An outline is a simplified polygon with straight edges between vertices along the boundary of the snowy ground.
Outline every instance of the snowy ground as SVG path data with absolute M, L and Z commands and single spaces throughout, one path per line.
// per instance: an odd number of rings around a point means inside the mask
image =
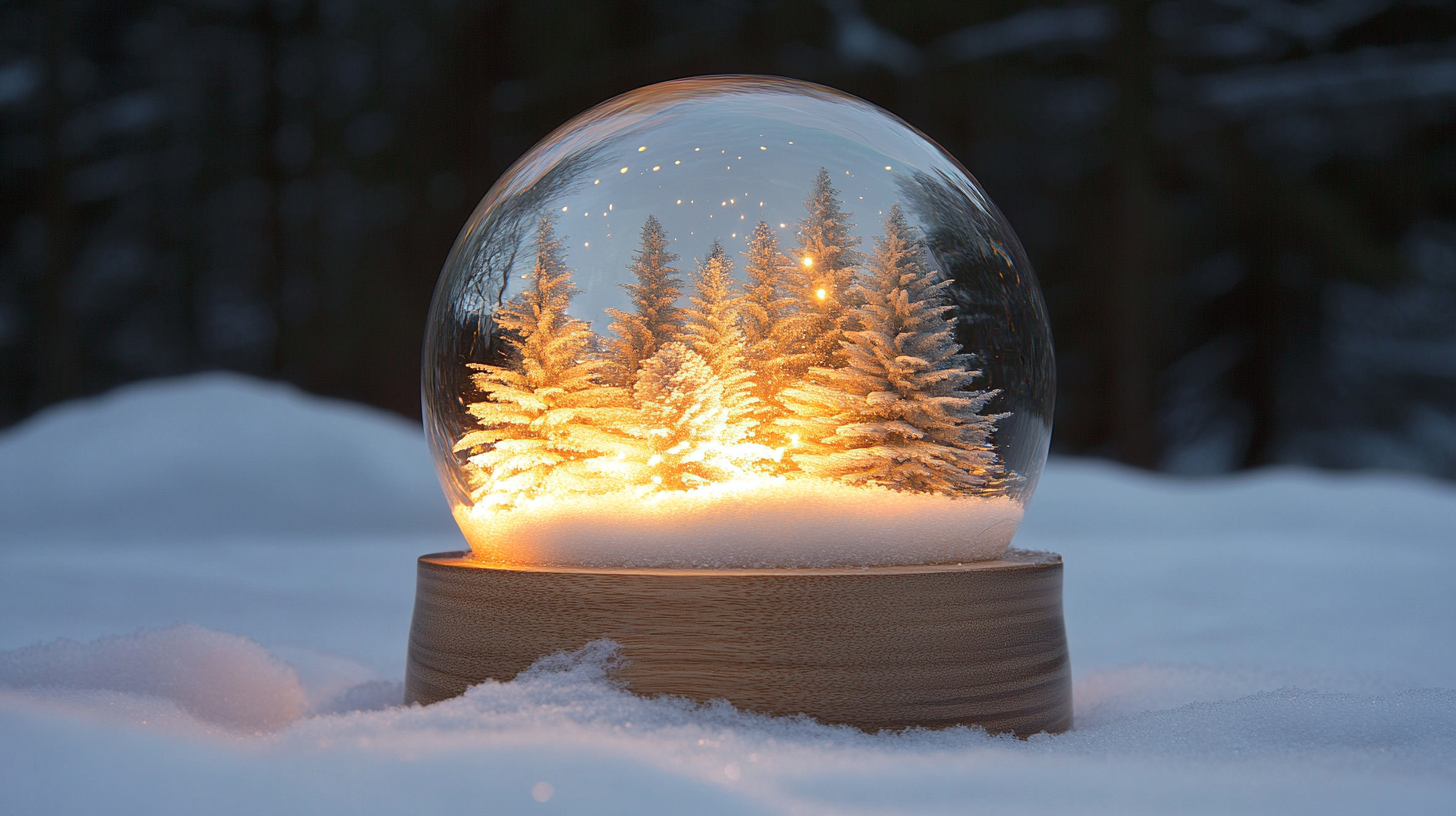
M 612 656 L 600 647 L 541 665 L 526 677 L 427 708 L 397 708 L 417 554 L 464 547 L 438 489 L 419 433 L 399 419 L 240 378 L 213 375 L 132 387 L 97 400 L 60 407 L 0 436 L 0 814 L 517 813 L 1451 813 L 1456 799 L 1456 488 L 1410 477 L 1280 470 L 1208 482 L 1151 477 L 1104 464 L 1064 460 L 1050 464 L 1015 545 L 1064 553 L 1068 628 L 1076 681 L 1077 730 L 1020 741 L 961 730 L 874 736 L 810 723 L 629 696 L 603 676 Z

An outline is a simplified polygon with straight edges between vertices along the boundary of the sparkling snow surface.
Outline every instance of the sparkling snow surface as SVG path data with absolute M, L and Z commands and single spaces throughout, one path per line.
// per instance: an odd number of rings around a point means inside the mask
M 0 814 L 811 813 L 1451 813 L 1456 786 L 1456 488 L 1410 477 L 1278 470 L 1203 482 L 1148 476 L 1100 463 L 1052 460 L 1014 544 L 1062 552 L 1066 563 L 1066 611 L 1076 685 L 1077 730 L 1023 741 L 965 730 L 878 735 L 628 694 L 612 684 L 613 646 L 600 642 L 544 661 L 516 682 L 479 685 L 462 698 L 426 708 L 397 707 L 418 554 L 465 548 L 436 483 L 422 437 L 402 420 L 237 377 L 212 375 L 137 386 L 50 411 L 0 436 Z

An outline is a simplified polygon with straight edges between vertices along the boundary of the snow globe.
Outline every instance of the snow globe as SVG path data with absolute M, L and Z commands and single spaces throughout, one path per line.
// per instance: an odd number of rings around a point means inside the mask
M 424 346 L 422 392 L 426 430 L 446 497 L 471 549 L 421 557 L 407 668 L 406 700 L 430 704 L 487 679 L 508 680 L 542 656 L 609 637 L 623 650 L 621 677 L 636 693 L 666 693 L 868 728 L 973 724 L 1022 735 L 1071 727 L 1070 675 L 1061 609 L 1061 558 L 1009 547 L 1047 455 L 1054 385 L 1051 338 L 1038 284 L 1016 236 L 976 181 L 941 148 L 884 109 L 822 86 L 773 77 L 723 76 L 671 81 L 624 94 L 575 117 L 519 159 L 482 200 L 454 245 L 434 295 Z

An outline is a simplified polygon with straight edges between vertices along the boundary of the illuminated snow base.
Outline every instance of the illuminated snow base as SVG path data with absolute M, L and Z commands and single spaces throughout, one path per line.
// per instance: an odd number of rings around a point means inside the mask
M 820 480 L 761 477 L 684 490 L 643 494 L 637 490 L 562 498 L 540 497 L 508 510 L 456 507 L 456 519 L 480 561 L 499 566 L 531 565 L 606 568 L 705 569 L 852 567 L 961 563 L 1001 558 L 1024 515 L 1021 503 L 1006 497 L 962 497 L 896 492 L 876 487 L 857 487 Z

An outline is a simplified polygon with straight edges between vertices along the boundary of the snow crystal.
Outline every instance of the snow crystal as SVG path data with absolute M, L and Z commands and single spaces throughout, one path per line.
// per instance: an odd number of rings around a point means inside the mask
M 957 563 L 999 558 L 1008 547 L 1022 516 L 1022 504 L 1010 498 L 955 497 L 850 486 L 825 480 L 766 478 L 740 483 L 728 483 L 684 491 L 665 491 L 644 496 L 631 491 L 566 498 L 544 497 L 507 511 L 458 508 L 455 516 L 477 556 L 493 563 L 614 568 L 668 568 L 691 569 L 846 567 Z

